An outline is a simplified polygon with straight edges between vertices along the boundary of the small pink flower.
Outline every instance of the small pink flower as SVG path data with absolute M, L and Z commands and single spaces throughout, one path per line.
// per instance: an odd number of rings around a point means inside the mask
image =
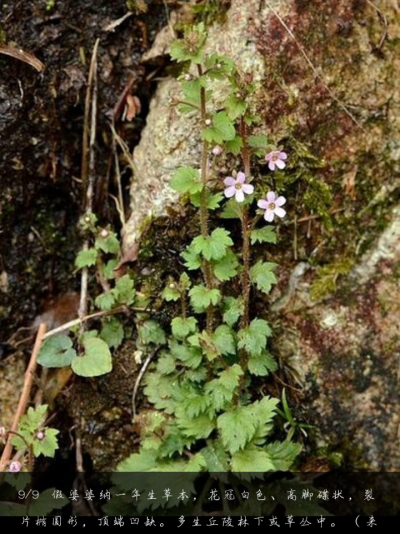
M 265 156 L 265 160 L 268 162 L 268 166 L 271 171 L 274 171 L 277 166 L 279 169 L 283 169 L 285 166 L 285 162 L 283 161 L 287 159 L 287 154 L 284 152 L 276 151 L 272 151 Z
M 216 145 L 218 146 L 216 146 L 212 149 L 212 153 L 214 156 L 218 156 L 221 155 L 221 154 L 223 150 L 220 146 Z
M 243 202 L 246 194 L 252 194 L 254 190 L 254 186 L 250 184 L 246 184 L 245 181 L 246 178 L 244 172 L 238 172 L 236 179 L 232 177 L 227 177 L 224 179 L 224 183 L 227 187 L 224 191 L 225 196 L 228 198 L 235 196 L 235 200 L 238 202 Z
M 16 461 L 12 461 L 14 462 L 11 462 L 9 468 L 9 472 L 16 473 L 21 471 L 21 466 L 20 462 Z
M 280 207 L 286 203 L 286 198 L 280 195 L 277 199 L 275 192 L 271 191 L 267 193 L 266 198 L 258 201 L 257 206 L 265 210 L 264 219 L 268 222 L 273 222 L 275 213 L 279 217 L 283 218 L 286 214 L 286 211 Z

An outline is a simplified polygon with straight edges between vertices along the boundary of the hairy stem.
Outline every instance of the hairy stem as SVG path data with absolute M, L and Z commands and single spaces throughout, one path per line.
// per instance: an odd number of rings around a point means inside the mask
M 203 140 L 202 144 L 201 165 L 201 179 L 203 186 L 200 198 L 200 217 L 201 233 L 203 237 L 209 237 L 208 222 L 207 193 L 208 171 L 208 160 L 207 156 L 209 147 L 208 141 Z M 203 272 L 207 289 L 210 290 L 213 288 L 213 282 L 211 266 L 210 262 L 203 260 Z M 202 127 L 206 126 L 206 95 L 204 87 L 201 87 L 200 92 L 200 108 Z M 208 332 L 211 332 L 213 320 L 213 308 L 211 305 L 207 311 L 206 327 Z M 202 67 L 198 64 L 198 71 L 200 77 L 203 74 Z
M 243 270 L 241 280 L 244 309 L 241 324 L 241 328 L 247 328 L 249 324 L 249 311 L 250 289 L 250 236 L 248 214 L 248 207 L 244 206 L 241 219 L 242 227 L 243 249 L 242 248 Z M 250 153 L 247 144 L 247 138 L 246 125 L 242 117 L 240 124 L 240 133 L 242 140 L 242 157 L 246 178 L 248 179 L 250 175 Z

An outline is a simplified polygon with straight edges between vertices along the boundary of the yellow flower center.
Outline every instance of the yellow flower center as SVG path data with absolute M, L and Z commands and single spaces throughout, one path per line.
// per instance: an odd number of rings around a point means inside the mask
M 276 206 L 274 203 L 270 203 L 269 205 L 269 209 L 271 210 L 275 210 Z
M 239 190 L 242 189 L 242 184 L 240 183 L 236 183 L 235 186 L 235 188 Z

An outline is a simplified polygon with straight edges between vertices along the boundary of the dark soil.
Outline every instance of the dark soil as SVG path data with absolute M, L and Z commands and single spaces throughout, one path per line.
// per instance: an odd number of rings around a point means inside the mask
M 41 74 L 27 63 L 0 53 L 0 174 L 1 178 L 0 213 L 0 359 L 14 351 L 8 342 L 19 328 L 30 326 L 36 315 L 58 295 L 79 289 L 79 277 L 74 269 L 74 260 L 81 244 L 77 223 L 82 210 L 81 163 L 86 88 L 91 56 L 96 39 L 100 39 L 98 50 L 98 106 L 96 149 L 96 194 L 94 210 L 101 220 L 117 229 L 119 222 L 110 194 L 115 194 L 116 188 L 113 179 L 110 119 L 117 102 L 132 76 L 137 76 L 131 92 L 140 99 L 142 110 L 131 122 L 119 123 L 119 133 L 131 150 L 138 141 L 145 120 L 149 99 L 155 86 L 145 78 L 159 66 L 140 64 L 141 55 L 150 47 L 157 32 L 166 24 L 167 16 L 165 2 L 149 0 L 140 4 L 146 10 L 138 10 L 111 31 L 105 31 L 105 27 L 128 12 L 125 0 L 56 0 L 53 7 L 44 0 L 21 1 L 11 0 L 0 5 L 0 45 L 15 46 L 39 59 L 46 67 Z M 123 401 L 129 406 L 132 380 L 129 369 L 125 375 L 129 383 L 116 382 L 117 391 L 128 389 Z M 58 421 L 64 423 L 64 431 L 74 424 L 74 413 L 59 414 Z M 112 410 L 111 396 L 121 405 L 121 399 L 108 391 L 105 397 L 108 410 Z M 82 398 L 90 398 L 94 385 L 86 379 L 89 395 L 79 386 Z M 123 186 L 129 184 L 130 172 L 122 167 Z M 129 422 L 127 408 L 121 410 L 125 422 Z M 93 435 L 94 422 L 86 421 Z M 110 432 L 110 418 L 106 426 Z M 121 427 L 121 414 L 117 418 Z

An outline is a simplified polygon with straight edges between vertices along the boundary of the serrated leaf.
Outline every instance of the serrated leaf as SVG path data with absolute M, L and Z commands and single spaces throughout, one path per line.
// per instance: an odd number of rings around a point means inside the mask
M 224 198 L 224 195 L 220 192 L 213 194 L 207 189 L 206 203 L 207 201 L 207 209 L 212 210 L 219 208 L 221 202 Z M 192 195 L 191 195 L 190 199 L 192 204 L 196 207 L 201 207 L 201 193 L 197 193 Z
M 248 328 L 239 330 L 238 335 L 238 347 L 246 350 L 249 355 L 260 355 L 265 348 L 268 336 L 272 334 L 271 330 L 267 322 L 261 319 L 254 319 L 250 324 Z
M 116 470 L 117 472 L 128 473 L 132 472 L 135 473 L 139 472 L 142 473 L 156 471 L 157 465 L 157 451 L 151 450 L 142 450 L 138 453 L 134 453 L 124 460 L 118 465 Z
M 272 287 L 277 281 L 275 274 L 272 271 L 276 268 L 277 264 L 270 262 L 263 262 L 260 259 L 250 270 L 250 278 L 252 283 L 256 285 L 259 290 L 267 294 L 269 293 Z
M 196 330 L 197 321 L 194 317 L 190 317 L 186 318 L 177 317 L 172 320 L 171 324 L 172 332 L 173 336 L 179 339 L 183 339 L 191 333 L 195 332 Z
M 275 467 L 267 451 L 254 446 L 250 446 L 233 454 L 231 462 L 231 468 L 233 472 L 252 473 L 264 473 L 269 471 L 273 471 Z
M 112 309 L 114 307 L 115 301 L 114 295 L 112 291 L 109 291 L 98 296 L 95 300 L 95 305 L 103 311 L 108 311 Z
M 197 347 L 190 347 L 185 344 L 181 344 L 174 340 L 170 341 L 170 349 L 173 355 L 181 361 L 188 367 L 192 369 L 198 368 L 201 363 L 203 358 L 201 349 Z
M 164 331 L 156 320 L 146 320 L 143 324 L 139 326 L 138 331 L 139 337 L 142 344 L 146 345 L 152 343 L 156 345 L 162 345 L 166 343 L 166 337 Z
M 209 261 L 212 259 L 217 260 L 222 259 L 226 255 L 227 247 L 233 245 L 233 241 L 229 236 L 229 232 L 222 228 L 217 228 L 212 232 L 210 236 L 205 237 L 201 235 L 194 238 L 191 245 L 196 254 L 202 254 L 205 259 Z
M 204 458 L 206 463 L 207 471 L 210 472 L 224 473 L 229 471 L 229 456 L 223 448 L 220 442 L 214 440 L 209 442 L 208 442 L 207 446 L 203 448 L 200 452 Z
M 52 428 L 46 428 L 44 432 L 44 438 L 40 440 L 36 439 L 33 440 L 33 452 L 35 457 L 37 457 L 41 454 L 45 455 L 44 456 L 53 458 L 55 455 L 55 451 L 59 448 L 56 436 L 60 431 Z
M 83 355 L 74 357 L 71 364 L 72 369 L 78 376 L 89 377 L 99 376 L 111 372 L 112 368 L 112 360 L 110 351 L 106 343 L 102 340 L 98 338 L 92 338 L 84 341 L 83 343 L 85 351 Z
M 176 283 L 171 279 L 170 279 L 167 285 L 164 289 L 162 293 L 162 298 L 168 302 L 171 301 L 177 301 L 180 297 L 181 296 L 178 288 Z
M 264 242 L 269 243 L 276 244 L 277 240 L 277 236 L 272 226 L 265 226 L 260 229 L 256 229 L 252 230 L 250 236 L 252 246 L 253 245 L 258 242 L 263 244 Z
M 158 373 L 151 373 L 146 378 L 144 392 L 149 401 L 159 410 L 164 410 L 168 413 L 173 413 L 176 404 L 172 397 L 173 395 L 176 379 L 170 376 L 162 375 Z
M 258 445 L 264 443 L 265 437 L 270 433 L 273 428 L 273 420 L 276 414 L 277 407 L 279 403 L 278 399 L 265 396 L 260 401 L 256 401 L 250 405 L 246 406 L 244 409 L 248 417 L 256 422 L 257 428 L 254 438 Z
M 196 417 L 203 413 L 207 411 L 210 405 L 211 399 L 208 397 L 200 393 L 195 394 L 191 394 L 184 402 L 184 411 L 187 416 L 191 418 Z
M 239 262 L 236 256 L 232 250 L 228 249 L 224 257 L 219 260 L 212 260 L 213 271 L 216 278 L 221 281 L 227 281 L 236 276 Z
M 110 317 L 103 320 L 102 328 L 100 334 L 100 338 L 104 340 L 110 348 L 118 348 L 121 344 L 124 338 L 124 331 L 123 326 L 120 320 L 115 317 Z
M 22 416 L 20 422 L 19 427 L 19 431 L 23 432 L 25 430 L 31 433 L 34 432 L 42 426 L 45 420 L 48 405 L 40 405 L 35 408 L 31 407 L 28 408 L 27 413 Z
M 240 377 L 244 374 L 242 369 L 239 364 L 234 364 L 220 373 L 220 377 L 219 379 L 221 383 L 224 387 L 233 391 L 237 387 L 239 383 Z
M 95 248 L 90 248 L 86 250 L 81 250 L 77 255 L 76 259 L 75 260 L 75 266 L 79 269 L 95 265 L 96 263 L 98 252 Z
M 189 291 L 190 301 L 193 308 L 196 313 L 199 313 L 206 310 L 209 306 L 213 305 L 217 305 L 221 298 L 221 292 L 217 289 L 208 289 L 204 286 L 200 285 L 195 286 Z
M 202 190 L 203 186 L 201 179 L 199 170 L 189 166 L 185 166 L 180 168 L 176 171 L 171 179 L 170 183 L 170 187 L 175 190 L 183 194 L 187 193 L 194 194 L 199 192 Z
M 226 142 L 225 147 L 227 152 L 229 152 L 236 156 L 239 154 L 242 148 L 243 143 L 242 139 L 238 136 L 235 136 L 235 138 Z
M 120 247 L 119 242 L 117 238 L 115 233 L 109 232 L 106 237 L 101 236 L 101 234 L 96 237 L 95 244 L 95 249 L 101 249 L 103 252 L 113 254 L 118 254 Z
M 119 260 L 112 258 L 114 259 L 110 259 L 103 267 L 102 269 L 104 277 L 109 280 L 114 279 L 114 270 L 117 266 L 119 262 L 117 261 Z
M 53 368 L 69 366 L 76 353 L 76 352 L 73 348 L 72 340 L 65 334 L 59 334 L 46 339 L 40 349 L 37 360 L 39 364 L 45 367 Z
M 225 105 L 228 111 L 228 115 L 230 119 L 234 120 L 239 116 L 244 114 L 247 108 L 247 105 L 245 101 L 239 98 L 237 98 L 235 94 L 231 94 L 225 101 Z
M 225 141 L 233 140 L 235 136 L 235 128 L 232 120 L 231 120 L 226 112 L 219 112 L 214 115 L 212 119 L 212 124 L 210 127 L 202 129 L 202 135 L 203 139 L 211 143 L 221 144 Z
M 200 255 L 195 252 L 194 249 L 193 244 L 192 244 L 187 247 L 186 251 L 182 252 L 181 256 L 183 257 L 185 261 L 184 265 L 190 270 L 195 270 L 200 268 L 202 263 Z
M 300 444 L 289 441 L 285 441 L 281 442 L 275 441 L 275 442 L 268 444 L 265 448 L 269 455 L 274 465 L 274 469 L 277 471 L 286 471 L 290 469 L 293 463 L 302 450 L 302 446 Z
M 211 433 L 215 429 L 215 425 L 213 421 L 211 421 L 208 415 L 203 414 L 194 418 L 186 417 L 181 418 L 177 420 L 177 424 L 185 436 L 192 436 L 198 439 L 207 439 Z
M 253 355 L 249 356 L 248 361 L 248 369 L 251 374 L 258 376 L 267 376 L 271 372 L 275 372 L 278 367 L 276 360 L 267 352 L 263 352 L 258 355 Z
M 255 434 L 257 429 L 257 422 L 247 414 L 242 407 L 238 407 L 234 410 L 220 415 L 217 420 L 217 425 L 221 435 L 221 439 L 224 446 L 228 451 L 232 455 L 246 446 Z
M 165 353 L 161 356 L 160 356 L 157 362 L 157 372 L 161 374 L 166 375 L 173 373 L 176 369 L 176 366 L 175 361 L 172 355 L 167 353 Z
M 115 287 L 112 291 L 116 301 L 120 304 L 124 304 L 128 306 L 132 304 L 134 301 L 135 294 L 134 283 L 128 274 L 126 274 L 117 280 Z
M 226 325 L 219 325 L 212 336 L 212 340 L 219 354 L 223 355 L 232 354 L 236 354 L 236 345 L 234 336 L 232 330 Z
M 241 216 L 242 209 L 241 205 L 234 200 L 235 199 L 231 199 L 226 202 L 225 207 L 220 216 L 221 218 L 228 219 L 239 219 Z
M 233 297 L 227 297 L 224 299 L 223 312 L 224 310 L 223 317 L 223 321 L 231 327 L 237 322 L 239 318 L 243 313 L 244 306 L 243 305 L 243 301 L 242 297 L 235 298 Z

